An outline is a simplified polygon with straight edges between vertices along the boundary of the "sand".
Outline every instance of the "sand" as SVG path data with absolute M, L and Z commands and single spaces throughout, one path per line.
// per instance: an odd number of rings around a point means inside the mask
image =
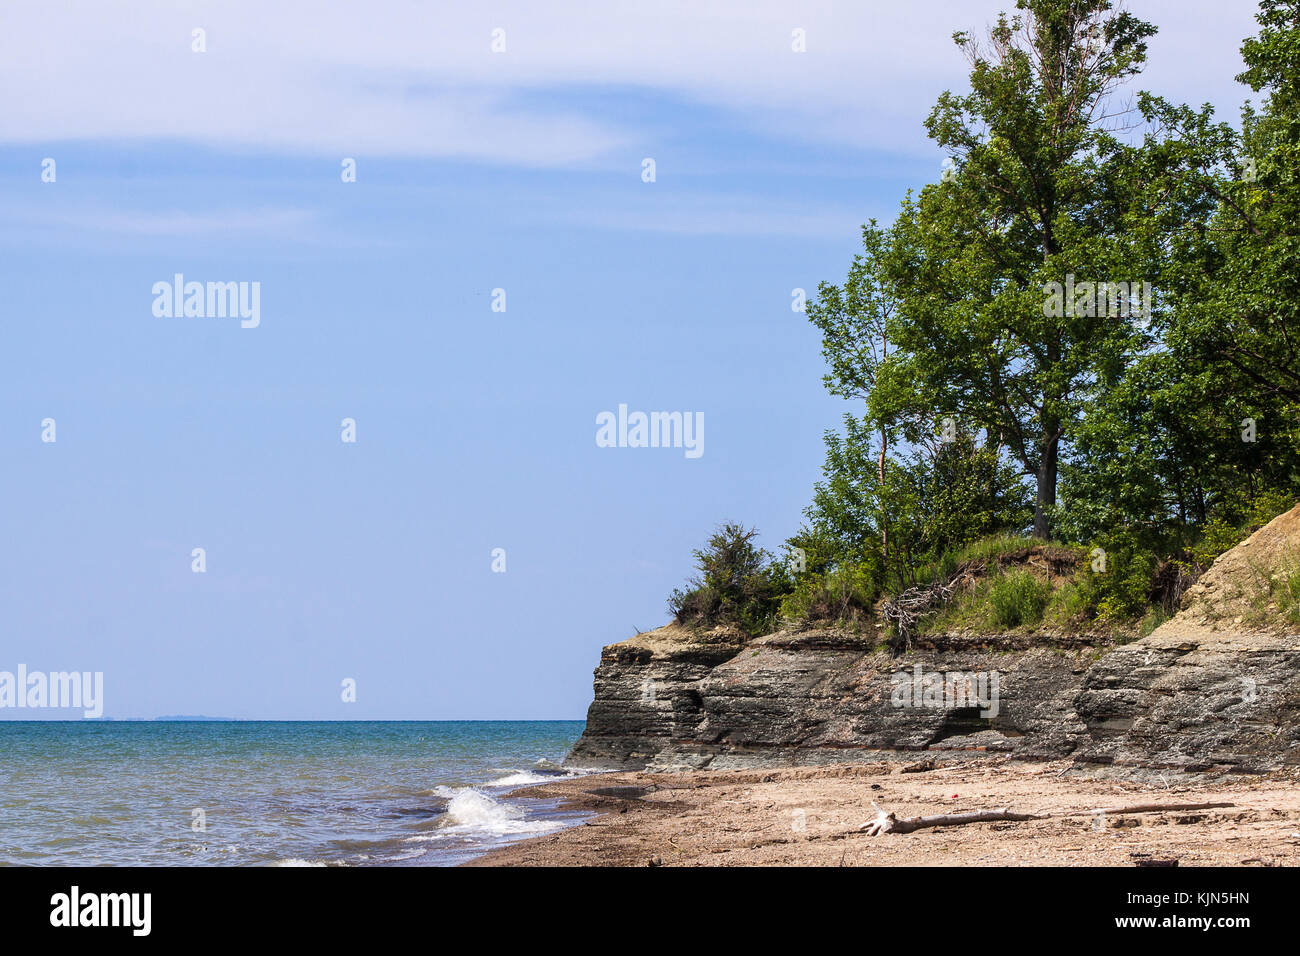
M 1068 762 L 1041 764 L 984 758 L 942 764 L 892 762 L 767 770 L 667 773 L 614 773 L 564 779 L 518 791 L 516 795 L 562 799 L 567 806 L 592 810 L 592 819 L 575 827 L 501 848 L 466 865 L 477 866 L 766 866 L 775 865 L 922 866 L 1069 866 L 1206 865 L 1280 866 L 1300 864 L 1300 773 L 1294 770 L 1262 777 L 1212 779 L 1146 771 L 1140 780 L 1121 776 L 1117 771 L 1082 771 Z M 872 802 L 903 817 L 1006 807 L 1023 812 L 1060 812 L 1151 803 L 1229 802 L 1231 808 L 986 823 L 871 837 L 858 828 L 876 815 Z

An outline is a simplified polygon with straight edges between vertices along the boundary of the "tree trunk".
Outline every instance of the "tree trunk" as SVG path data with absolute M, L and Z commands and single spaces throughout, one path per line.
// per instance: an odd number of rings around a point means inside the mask
M 1056 504 L 1056 491 L 1058 466 L 1059 432 L 1055 425 L 1049 425 L 1044 434 L 1044 442 L 1037 477 L 1037 491 L 1035 507 L 1034 537 L 1047 542 L 1050 537 L 1049 511 Z
M 878 466 L 878 474 L 880 485 L 880 494 L 884 496 L 885 474 L 885 465 L 887 449 L 888 434 L 883 421 L 880 428 L 881 444 Z M 889 550 L 887 517 L 882 512 L 881 531 L 883 566 L 888 567 Z M 881 340 L 881 347 L 882 363 L 888 355 L 888 342 L 887 337 L 882 331 Z
M 882 426 L 881 431 L 881 449 L 878 462 L 878 474 L 882 497 L 884 493 L 886 452 L 887 446 L 887 435 L 886 431 Z M 881 530 L 881 538 L 883 558 L 886 568 L 888 564 L 889 553 L 888 526 L 886 518 L 882 511 Z

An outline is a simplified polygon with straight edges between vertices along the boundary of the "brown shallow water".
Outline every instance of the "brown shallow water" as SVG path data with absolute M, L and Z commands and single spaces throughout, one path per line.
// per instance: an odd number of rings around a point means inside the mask
M 901 762 L 790 769 L 668 773 L 615 773 L 549 783 L 518 792 L 520 796 L 558 798 L 571 808 L 593 810 L 597 815 L 583 825 L 496 850 L 466 865 L 695 866 L 776 865 L 1103 866 L 1130 867 L 1177 860 L 1179 866 L 1279 866 L 1300 864 L 1300 774 L 1294 771 L 1261 777 L 1214 778 L 1148 773 L 1138 780 L 1109 771 L 1081 771 L 1068 763 L 1036 764 L 984 758 L 905 773 Z M 994 822 L 871 837 L 858 829 L 875 815 L 872 802 L 903 817 L 1007 807 L 1017 811 L 1058 813 L 1153 803 L 1227 802 L 1235 806 L 1210 810 L 1154 812 L 1131 816 L 1095 815 L 1016 822 Z

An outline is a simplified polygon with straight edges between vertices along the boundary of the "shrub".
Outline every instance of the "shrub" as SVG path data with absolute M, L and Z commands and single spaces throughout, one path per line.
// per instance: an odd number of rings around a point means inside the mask
M 873 570 L 866 563 L 841 566 L 822 573 L 809 574 L 800 579 L 791 593 L 784 598 L 781 607 L 782 616 L 792 620 L 854 622 L 867 618 L 879 593 L 879 586 Z
M 1235 526 L 1216 516 L 1203 526 L 1200 538 L 1190 550 L 1192 561 L 1203 567 L 1208 567 L 1217 557 L 1233 547 L 1250 534 L 1249 530 Z
M 1041 621 L 1050 593 L 1050 585 L 1030 572 L 1016 568 L 999 576 L 992 582 L 988 598 L 994 621 L 998 626 L 1012 628 L 1024 625 L 1035 625 Z
M 690 580 L 687 590 L 675 589 L 669 597 L 668 607 L 677 623 L 702 628 L 729 623 L 752 636 L 773 629 L 784 597 L 792 588 L 785 566 L 775 562 L 770 553 L 755 546 L 753 541 L 758 531 L 733 523 L 725 523 L 712 534 L 705 548 L 693 552 L 699 574 Z
M 1080 586 L 1094 617 L 1103 621 L 1131 621 L 1142 617 L 1152 605 L 1158 588 L 1157 572 L 1161 565 L 1158 547 L 1132 533 L 1118 532 L 1108 539 L 1095 542 L 1095 547 L 1104 552 L 1104 570 L 1094 570 L 1091 561 L 1085 568 L 1080 579 Z M 1096 553 L 1091 547 L 1089 554 Z

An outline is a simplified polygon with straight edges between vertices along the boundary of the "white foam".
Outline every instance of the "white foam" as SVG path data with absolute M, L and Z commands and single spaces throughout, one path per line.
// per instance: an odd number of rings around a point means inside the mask
M 507 775 L 491 781 L 485 785 L 491 787 L 528 785 L 545 783 L 588 775 L 595 771 L 566 769 L 560 772 L 553 772 L 542 773 L 531 771 L 503 768 L 501 772 Z
M 528 820 L 520 808 L 509 805 L 473 788 L 460 789 L 450 801 L 440 829 L 444 831 L 472 831 L 496 835 L 538 833 L 559 828 L 562 824 L 556 821 L 540 820 Z
M 324 867 L 328 864 L 322 861 L 316 861 L 297 858 L 287 858 L 273 861 L 269 866 L 276 867 Z
M 546 775 L 522 771 L 515 771 L 507 775 L 489 782 L 486 786 L 492 787 L 525 785 L 542 783 L 556 779 L 561 779 L 555 775 Z

